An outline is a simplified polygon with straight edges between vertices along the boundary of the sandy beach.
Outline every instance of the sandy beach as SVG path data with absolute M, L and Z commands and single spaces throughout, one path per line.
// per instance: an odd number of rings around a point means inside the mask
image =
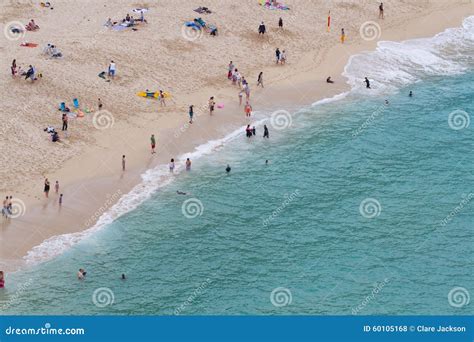
M 378 3 L 339 2 L 287 1 L 290 11 L 264 9 L 255 1 L 188 1 L 141 3 L 123 0 L 111 3 L 103 0 L 80 2 L 65 0 L 52 2 L 53 9 L 40 7 L 37 1 L 11 1 L 0 4 L 2 31 L 13 22 L 27 23 L 32 17 L 41 29 L 27 33 L 19 39 L 5 36 L 1 39 L 1 99 L 0 117 L 2 122 L 0 195 L 13 195 L 20 208 L 19 218 L 2 219 L 0 234 L 0 268 L 9 272 L 23 265 L 23 259 L 31 249 L 52 236 L 81 231 L 91 227 L 102 214 L 141 181 L 141 174 L 178 156 L 193 151 L 196 146 L 221 137 L 249 122 L 238 102 L 239 89 L 226 79 L 228 62 L 232 61 L 250 83 L 252 109 L 267 112 L 305 105 L 347 91 L 349 87 L 341 74 L 351 55 L 375 48 L 379 40 L 397 41 L 434 35 L 447 28 L 459 26 L 464 18 L 474 13 L 474 3 L 466 1 L 405 2 L 385 1 L 385 19 L 378 19 Z M 79 99 L 80 107 L 94 110 L 83 118 L 70 119 L 67 136 L 59 130 L 62 142 L 53 143 L 43 129 L 50 125 L 61 130 L 61 113 L 57 108 L 62 101 L 71 107 L 73 98 Z M 136 8 L 148 8 L 145 17 L 148 23 L 137 25 L 137 32 L 130 29 L 116 31 L 103 27 L 107 19 L 119 20 Z M 205 32 L 194 36 L 182 29 L 184 22 L 198 17 L 217 26 L 220 33 L 214 38 Z M 11 76 L 9 67 L 13 59 L 25 69 L 32 63 L 44 77 L 34 82 Z M 58 179 L 65 201 L 60 207 L 53 187 L 47 200 L 42 191 L 45 176 L 53 183 Z M 139 97 L 135 94 L 146 89 L 171 92 L 164 108 L 157 100 Z M 48 42 L 57 45 L 64 55 L 59 59 L 46 58 L 41 52 Z M 98 77 L 113 59 L 117 66 L 117 76 L 109 82 Z M 210 95 L 225 106 L 210 116 L 206 107 Z M 359 32 L 362 25 L 373 20 L 376 38 L 372 39 Z M 274 64 L 275 47 L 287 50 L 287 64 Z M 195 122 L 188 125 L 188 107 L 191 103 L 196 107 Z M 150 154 L 150 134 L 157 137 L 157 154 Z M 268 29 L 264 37 L 258 37 L 257 28 L 263 20 Z M 264 89 L 255 87 L 259 71 L 264 73 Z M 192 9 L 206 5 L 213 14 L 198 14 Z M 326 30 L 327 13 L 331 10 L 331 31 Z M 340 28 L 345 28 L 346 42 L 340 44 Z M 36 48 L 19 46 L 23 42 L 38 43 Z M 126 171 L 122 171 L 121 156 L 126 155 Z M 285 21 L 283 31 L 277 25 L 279 16 Z M 103 101 L 103 110 L 98 113 L 97 98 Z M 329 75 L 336 83 L 328 85 L 325 80 Z

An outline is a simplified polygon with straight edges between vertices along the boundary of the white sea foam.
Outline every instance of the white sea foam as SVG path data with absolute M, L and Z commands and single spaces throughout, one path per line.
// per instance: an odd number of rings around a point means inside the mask
M 383 41 L 379 42 L 375 51 L 362 53 L 352 56 L 345 68 L 343 75 L 347 77 L 353 92 L 357 92 L 365 88 L 364 77 L 368 77 L 371 81 L 371 87 L 373 91 L 363 93 L 377 95 L 381 93 L 391 91 L 419 81 L 428 76 L 438 76 L 459 74 L 474 66 L 474 15 L 465 19 L 461 27 L 448 29 L 430 38 L 415 39 L 399 42 Z
M 367 75 L 372 81 L 373 94 L 392 90 L 416 82 L 429 75 L 451 75 L 462 72 L 474 65 L 474 16 L 464 19 L 462 27 L 449 29 L 431 38 L 418 39 L 405 41 L 400 43 L 387 41 L 379 42 L 376 51 L 351 56 L 343 72 L 352 88 L 351 92 L 356 92 L 364 87 L 363 78 Z M 148 199 L 160 188 L 172 182 L 176 174 L 181 173 L 186 157 L 195 160 L 219 149 L 240 135 L 244 135 L 244 128 L 240 128 L 221 139 L 213 140 L 199 146 L 192 152 L 183 155 L 177 158 L 177 166 L 174 175 L 170 174 L 166 165 L 160 165 L 145 172 L 142 176 L 142 182 L 134 187 L 129 193 L 122 196 L 119 201 L 100 217 L 95 225 L 84 231 L 68 234 L 53 236 L 31 250 L 25 257 L 25 262 L 29 265 L 44 261 L 49 260 L 61 254 L 87 237 L 111 223 L 122 215 L 135 209 L 142 203 Z M 312 103 L 313 106 L 334 102 L 344 98 L 351 93 L 346 92 Z M 268 120 L 268 113 L 257 113 L 258 120 L 254 126 L 259 126 Z

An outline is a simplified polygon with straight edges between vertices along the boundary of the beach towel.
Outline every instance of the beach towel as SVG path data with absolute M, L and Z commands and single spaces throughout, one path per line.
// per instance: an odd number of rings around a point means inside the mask
M 148 10 L 147 8 L 138 8 L 131 10 L 136 13 L 140 13 L 141 12 L 145 13 L 149 11 Z
M 201 26 L 200 26 L 194 22 L 185 22 L 185 26 L 190 27 L 196 30 L 201 30 Z
M 195 18 L 194 21 L 195 22 L 199 24 L 200 26 L 205 27 L 206 25 L 205 21 L 201 18 Z
M 210 14 L 213 12 L 206 7 L 197 7 L 199 8 L 193 10 L 196 12 L 202 14 Z
M 278 2 L 274 1 L 271 2 L 267 0 L 260 0 L 259 4 L 264 7 L 268 9 L 275 10 L 275 9 L 280 10 L 290 10 L 290 8 L 288 6 Z
M 33 48 L 38 46 L 39 45 L 35 43 L 31 43 L 25 42 L 26 43 L 21 43 L 20 46 L 24 47 L 28 47 Z

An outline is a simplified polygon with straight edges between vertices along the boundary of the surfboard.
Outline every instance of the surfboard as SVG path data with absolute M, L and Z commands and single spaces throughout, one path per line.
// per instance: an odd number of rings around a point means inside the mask
M 138 92 L 137 95 L 141 97 L 150 98 L 156 98 L 156 100 L 159 96 L 159 92 L 149 92 L 141 91 L 143 92 Z M 170 98 L 170 94 L 167 92 L 163 92 L 165 98 Z

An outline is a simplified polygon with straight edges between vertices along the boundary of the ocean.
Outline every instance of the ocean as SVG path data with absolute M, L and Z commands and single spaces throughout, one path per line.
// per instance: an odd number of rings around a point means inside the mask
M 180 159 L 191 156 L 194 168 L 189 172 L 179 170 L 171 177 L 164 165 L 143 175 L 143 182 L 111 208 L 89 231 L 52 238 L 31 251 L 26 259 L 29 267 L 7 276 L 7 287 L 0 294 L 0 311 L 7 314 L 82 314 L 235 315 L 248 314 L 283 315 L 290 314 L 343 315 L 400 314 L 465 315 L 474 313 L 470 297 L 474 292 L 474 234 L 472 227 L 474 220 L 474 123 L 469 122 L 474 114 L 474 17 L 466 18 L 462 27 L 450 29 L 434 37 L 403 42 L 380 42 L 376 51 L 353 56 L 344 70 L 353 90 L 334 98 L 320 101 L 309 107 L 256 113 L 257 135 L 249 139 L 241 129 L 222 139 L 210 142 Z M 76 271 L 82 267 L 88 272 L 85 281 L 76 280 Z M 263 123 L 270 128 L 270 139 L 263 139 Z M 372 89 L 365 89 L 363 79 L 367 75 L 372 81 Z M 224 171 L 228 163 L 232 169 L 229 174 Z

